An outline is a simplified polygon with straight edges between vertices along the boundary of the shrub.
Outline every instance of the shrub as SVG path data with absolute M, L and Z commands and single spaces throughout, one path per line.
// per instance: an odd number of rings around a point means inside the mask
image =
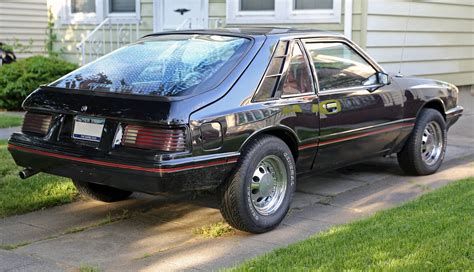
M 0 108 L 11 110 L 17 110 L 21 108 L 21 103 L 26 97 L 28 95 L 42 84 L 49 83 L 77 68 L 77 65 L 65 61 L 58 58 L 54 58 L 41 56 L 35 56 L 19 60 L 16 62 L 6 65 L 0 66 Z

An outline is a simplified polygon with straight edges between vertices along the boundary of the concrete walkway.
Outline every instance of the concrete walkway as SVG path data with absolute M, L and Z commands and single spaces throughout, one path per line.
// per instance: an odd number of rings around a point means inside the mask
M 0 128 L 0 140 L 5 140 L 9 139 L 11 135 L 15 132 L 17 132 L 21 131 L 21 127 L 11 127 L 7 128 Z
M 0 128 L 0 140 L 9 139 L 10 136 L 15 132 L 21 131 L 21 126 L 17 126 L 19 127 Z M 20 112 L 10 111 L 8 112 L 0 112 L 0 115 L 5 115 L 18 116 L 23 117 L 25 113 L 24 112 Z
M 303 239 L 334 226 L 372 215 L 377 211 L 395 206 L 456 180 L 474 175 L 474 100 L 469 92 L 461 92 L 460 103 L 467 108 L 464 117 L 451 129 L 448 139 L 449 144 L 444 164 L 437 174 L 421 177 L 403 176 L 394 157 L 379 159 L 328 173 L 298 180 L 297 192 L 290 212 L 280 227 L 270 233 L 255 235 L 239 232 L 219 238 L 204 238 L 193 233 L 195 228 L 223 220 L 211 195 L 195 197 L 189 194 L 173 196 L 157 196 L 137 195 L 132 199 L 120 203 L 106 204 L 93 201 L 83 201 L 32 213 L 0 220 L 0 244 L 14 249 L 0 251 L 0 271 L 63 271 L 85 266 L 95 266 L 107 271 L 137 271 L 212 270 L 231 266 L 274 249 Z

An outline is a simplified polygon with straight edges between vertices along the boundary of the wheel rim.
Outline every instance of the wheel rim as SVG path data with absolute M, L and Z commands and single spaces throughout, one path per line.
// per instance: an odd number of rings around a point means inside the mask
M 277 211 L 281 205 L 285 196 L 287 185 L 287 178 L 285 166 L 282 160 L 278 157 L 274 155 L 269 155 L 262 159 L 253 173 L 250 188 L 250 193 L 252 204 L 257 212 L 262 215 L 270 215 Z
M 421 157 L 424 162 L 428 165 L 432 165 L 436 163 L 439 159 L 441 155 L 443 147 L 443 137 L 442 130 L 439 124 L 434 121 L 430 121 L 426 126 L 424 130 L 421 142 Z

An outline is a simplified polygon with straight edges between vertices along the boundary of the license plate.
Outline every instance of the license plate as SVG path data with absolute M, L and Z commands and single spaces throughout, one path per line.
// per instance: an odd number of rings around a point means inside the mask
M 72 135 L 74 139 L 83 140 L 87 141 L 100 142 L 102 131 L 104 126 L 105 120 L 104 118 L 99 118 L 84 116 L 76 116 L 74 119 L 74 126 L 73 135 Z

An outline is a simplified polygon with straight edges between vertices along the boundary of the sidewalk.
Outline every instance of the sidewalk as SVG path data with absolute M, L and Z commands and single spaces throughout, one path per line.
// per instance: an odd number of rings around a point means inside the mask
M 0 140 L 6 140 L 10 138 L 11 134 L 13 134 L 15 132 L 21 131 L 21 127 L 12 127 L 8 128 L 0 128 Z
M 0 270 L 25 271 L 61 271 L 75 269 L 82 266 L 95 266 L 107 271 L 130 271 L 213 270 L 231 266 L 279 247 L 299 241 L 333 226 L 369 216 L 380 210 L 393 207 L 456 180 L 474 175 L 474 97 L 468 92 L 462 92 L 460 102 L 466 109 L 465 114 L 451 130 L 448 137 L 448 147 L 445 161 L 439 172 L 433 175 L 420 177 L 404 176 L 398 166 L 395 157 L 378 159 L 321 175 L 298 180 L 297 192 L 290 212 L 280 227 L 269 233 L 256 235 L 239 232 L 219 238 L 204 238 L 192 233 L 195 228 L 223 220 L 210 196 L 202 196 L 195 199 L 189 194 L 174 196 L 152 196 L 137 194 L 134 199 L 114 204 L 106 204 L 93 201 L 79 202 L 0 220 L 0 245 L 14 247 L 10 250 L 0 250 Z
M 0 140 L 4 140 L 9 139 L 12 133 L 19 131 L 21 131 L 21 126 L 17 126 L 19 127 L 1 128 L 0 129 Z M 23 117 L 25 113 L 26 112 L 21 112 L 9 111 L 7 112 L 0 112 L 0 114 L 15 116 L 19 116 Z

